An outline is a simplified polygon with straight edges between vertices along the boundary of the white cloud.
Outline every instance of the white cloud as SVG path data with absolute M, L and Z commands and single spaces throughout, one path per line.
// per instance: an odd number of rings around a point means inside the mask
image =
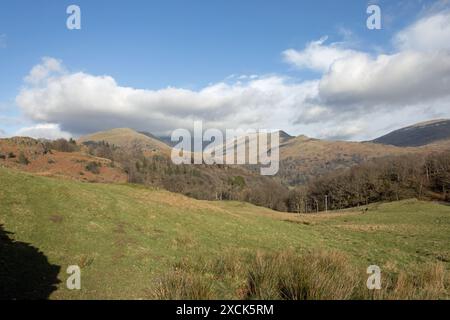
M 325 44 L 324 39 L 311 43 L 302 51 L 291 50 L 284 53 L 286 60 L 299 67 L 314 69 L 323 73 L 319 83 L 317 95 L 304 103 L 309 107 L 304 107 L 295 123 L 307 127 L 316 126 L 316 136 L 332 138 L 349 138 L 368 139 L 383 133 L 382 128 L 403 124 L 408 124 L 438 116 L 450 117 L 450 23 L 449 11 L 441 11 L 424 17 L 397 33 L 393 38 L 396 53 L 372 55 L 366 52 L 346 49 L 344 44 Z
M 391 55 L 380 55 L 374 58 L 366 54 L 360 54 L 348 59 L 344 59 L 336 62 L 328 73 L 321 79 L 319 93 L 323 102 L 344 108 L 351 107 L 356 104 L 360 106 L 378 106 L 387 105 L 401 106 L 434 100 L 450 95 L 450 54 L 445 52 L 422 53 L 410 51 L 406 51 Z
M 70 133 L 62 131 L 57 124 L 36 124 L 38 125 L 23 128 L 19 130 L 15 133 L 15 136 L 23 136 L 30 137 L 38 139 L 39 138 L 43 138 L 52 140 L 62 138 L 68 139 L 72 137 Z
M 332 126 L 320 126 L 318 129 L 318 137 L 326 137 L 330 139 L 337 140 L 346 140 L 350 139 L 355 136 L 359 135 L 363 132 L 367 125 L 361 119 L 356 121 L 349 121 L 346 123 L 337 124 L 332 122 Z
M 450 50 L 450 11 L 446 11 L 427 16 L 417 21 L 417 22 L 398 33 L 393 39 L 394 43 L 398 49 L 403 51 L 407 50 L 431 52 L 442 50 Z
M 364 52 L 353 52 L 342 58 L 334 61 L 328 71 L 324 73 L 320 81 L 319 92 L 314 104 L 323 104 L 337 112 L 356 111 L 369 112 L 376 109 L 395 108 L 404 108 L 409 106 L 433 102 L 448 98 L 450 93 L 450 15 L 447 11 L 424 17 L 397 33 L 393 38 L 397 51 L 391 54 L 381 54 L 374 56 Z M 330 51 L 334 49 L 333 45 L 329 45 Z
M 304 50 L 300 51 L 293 49 L 288 49 L 282 53 L 284 60 L 298 68 L 303 69 L 310 69 L 322 72 L 327 72 L 336 61 L 353 56 L 356 52 L 352 50 L 344 48 L 343 43 L 333 43 L 329 45 L 324 45 L 328 37 L 324 37 L 317 41 L 310 42 Z
M 296 83 L 280 76 L 272 76 L 259 78 L 253 77 L 230 84 L 222 82 L 210 85 L 198 91 L 170 87 L 158 90 L 145 90 L 121 86 L 110 76 L 96 76 L 81 72 L 67 73 L 61 64 L 49 64 L 48 62 L 57 60 L 46 58 L 42 64 L 34 67 L 27 79 L 31 79 L 16 98 L 16 103 L 31 120 L 41 123 L 59 123 L 62 129 L 77 134 L 117 127 L 126 126 L 141 130 L 147 130 L 157 133 L 165 133 L 176 128 L 190 128 L 194 120 L 204 120 L 206 126 L 218 128 L 234 128 L 241 127 L 268 128 L 272 125 L 287 127 L 292 125 L 292 116 L 298 113 L 305 99 L 313 97 L 317 91 L 317 82 Z
M 33 67 L 28 75 L 23 79 L 28 83 L 34 85 L 38 85 L 43 81 L 48 79 L 54 74 L 60 74 L 65 71 L 60 60 L 55 59 L 50 57 L 44 57 L 41 63 Z

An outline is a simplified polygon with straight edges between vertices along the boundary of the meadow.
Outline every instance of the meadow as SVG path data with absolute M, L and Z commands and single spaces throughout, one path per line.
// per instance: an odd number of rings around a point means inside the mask
M 21 297 L 60 299 L 177 299 L 181 298 L 210 299 L 368 299 L 376 298 L 409 299 L 421 298 L 449 299 L 450 241 L 450 205 L 412 199 L 393 203 L 383 203 L 342 211 L 308 215 L 282 213 L 240 202 L 195 200 L 182 195 L 136 185 L 87 183 L 38 176 L 0 167 L 0 263 L 4 269 L 0 271 L 3 296 L 18 294 L 12 287 L 23 288 Z M 382 271 L 384 289 L 375 294 L 365 289 L 366 270 L 369 265 L 379 265 Z M 82 271 L 81 290 L 66 289 L 67 269 L 68 265 L 79 265 Z M 19 279 L 11 276 L 11 271 L 21 275 Z

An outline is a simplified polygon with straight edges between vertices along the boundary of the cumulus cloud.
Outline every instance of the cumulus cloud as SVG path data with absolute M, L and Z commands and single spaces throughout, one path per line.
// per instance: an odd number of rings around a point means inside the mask
M 419 20 L 415 23 L 398 33 L 393 40 L 397 48 L 404 51 L 407 50 L 430 52 L 442 50 L 450 50 L 450 11 L 444 11 L 433 15 L 427 16 Z
M 361 120 L 355 121 L 350 121 L 339 124 L 334 123 L 330 126 L 322 126 L 318 128 L 319 136 L 324 136 L 329 139 L 336 140 L 348 140 L 355 136 L 359 135 L 363 132 L 367 125 Z
M 345 47 L 345 43 L 336 43 L 326 44 L 326 37 L 308 44 L 305 49 L 299 51 L 292 49 L 285 51 L 283 55 L 286 61 L 300 68 L 307 68 L 322 72 L 318 94 L 310 103 L 312 107 L 301 114 L 303 121 L 316 121 L 317 117 L 323 118 L 325 112 L 329 116 L 334 116 L 333 111 L 344 112 L 361 108 L 367 112 L 370 108 L 385 107 L 395 107 L 399 108 L 414 104 L 433 101 L 450 97 L 450 14 L 447 10 L 423 17 L 398 33 L 392 38 L 397 51 L 390 54 L 373 55 L 365 52 L 352 50 Z
M 41 63 L 33 67 L 30 72 L 25 78 L 25 82 L 34 85 L 39 85 L 42 81 L 47 80 L 54 74 L 60 74 L 65 72 L 64 68 L 61 61 L 50 57 L 44 57 Z
M 344 59 L 336 62 L 328 73 L 321 79 L 319 93 L 321 98 L 325 103 L 342 107 L 351 107 L 355 104 L 370 106 L 391 105 L 400 106 L 442 98 L 450 95 L 449 85 L 450 81 L 450 54 L 446 52 L 425 53 L 410 51 L 406 51 L 391 55 L 380 55 L 374 58 L 366 54 L 358 54 L 349 59 Z
M 60 138 L 69 139 L 72 135 L 69 133 L 61 130 L 58 124 L 38 124 L 33 126 L 22 128 L 15 133 L 15 136 L 21 136 L 30 137 L 38 139 L 39 138 L 43 138 L 52 140 Z
M 289 114 L 298 113 L 297 109 L 305 99 L 317 92 L 317 82 L 296 83 L 280 76 L 254 77 L 243 79 L 231 84 L 223 82 L 210 85 L 198 91 L 170 87 L 158 90 L 146 90 L 121 86 L 110 76 L 97 76 L 81 72 L 67 73 L 62 65 L 54 59 L 46 58 L 42 63 L 34 67 L 26 78 L 27 84 L 16 98 L 16 103 L 29 118 L 39 123 L 59 123 L 63 130 L 79 134 L 116 127 L 127 126 L 141 130 L 149 130 L 155 133 L 165 133 L 176 128 L 191 128 L 193 120 L 204 120 L 207 126 L 218 128 L 252 127 L 261 128 L 270 128 L 275 118 L 278 125 L 289 126 L 290 119 Z
M 327 72 L 332 65 L 337 61 L 341 59 L 352 57 L 356 52 L 350 49 L 346 49 L 342 43 L 333 43 L 326 46 L 327 36 L 320 39 L 321 40 L 310 42 L 305 49 L 300 51 L 293 49 L 288 49 L 282 53 L 284 60 L 298 68 L 303 69 L 310 69 L 322 72 Z
M 396 109 L 406 109 L 413 106 L 430 104 L 444 100 L 448 103 L 450 95 L 450 14 L 441 12 L 420 19 L 412 25 L 397 33 L 393 38 L 397 51 L 391 54 L 380 54 L 375 56 L 364 52 L 354 52 L 350 55 L 333 62 L 328 71 L 324 73 L 320 81 L 318 95 L 313 103 L 325 105 L 332 112 L 351 112 L 355 115 L 359 112 L 386 111 Z M 439 108 L 443 108 L 443 104 L 438 102 Z

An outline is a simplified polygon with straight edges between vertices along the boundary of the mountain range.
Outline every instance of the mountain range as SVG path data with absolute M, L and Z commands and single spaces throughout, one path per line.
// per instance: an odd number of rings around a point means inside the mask
M 295 137 L 280 130 L 280 170 L 274 180 L 288 187 L 302 185 L 315 178 L 337 170 L 345 169 L 372 159 L 416 153 L 423 154 L 450 149 L 450 120 L 441 119 L 417 124 L 396 130 L 372 141 L 363 142 L 334 141 L 315 139 L 302 135 Z M 60 175 L 87 181 L 124 181 L 124 174 L 120 172 L 124 162 L 134 162 L 129 167 L 141 158 L 134 153 L 140 152 L 147 157 L 160 156 L 158 166 L 164 161 L 163 167 L 170 172 L 177 170 L 171 167 L 170 158 L 172 144 L 168 138 L 161 138 L 147 132 L 139 132 L 129 128 L 117 128 L 111 130 L 90 134 L 79 138 L 77 142 L 81 149 L 69 157 L 63 152 L 45 153 L 42 142 L 29 138 L 20 138 L 0 139 L 0 165 L 18 167 L 17 157 L 21 151 L 30 159 L 30 164 L 26 166 L 26 170 L 48 175 Z M 237 176 L 244 176 L 248 185 L 262 185 L 269 180 L 260 178 L 251 167 L 227 166 L 227 170 L 221 167 L 196 166 L 195 172 L 200 172 L 199 188 L 202 183 L 209 183 L 222 186 Z M 103 142 L 122 150 L 120 160 L 116 160 L 114 166 L 107 164 L 109 156 L 97 150 L 94 156 L 89 151 L 89 146 Z M 85 170 L 82 163 L 95 162 L 105 162 L 101 174 L 95 175 Z M 182 190 L 189 194 L 189 189 L 194 187 L 187 177 Z M 159 177 L 152 176 L 153 181 L 167 180 L 161 172 Z M 15 153 L 16 158 L 8 159 L 6 153 Z
M 292 186 L 306 183 L 311 179 L 339 169 L 344 169 L 362 163 L 371 159 L 390 156 L 395 156 L 413 153 L 428 153 L 450 147 L 450 121 L 441 119 L 417 124 L 400 129 L 372 141 L 362 142 L 335 141 L 315 139 L 302 135 L 296 137 L 280 130 L 280 167 L 278 178 L 286 185 Z M 80 138 L 78 142 L 83 143 L 90 141 L 104 141 L 124 148 L 137 147 L 143 148 L 146 154 L 160 153 L 166 155 L 170 155 L 170 148 L 175 144 L 167 137 L 159 137 L 147 132 L 138 132 L 131 129 L 114 129 L 106 132 L 97 133 Z M 205 147 L 209 143 L 203 143 Z

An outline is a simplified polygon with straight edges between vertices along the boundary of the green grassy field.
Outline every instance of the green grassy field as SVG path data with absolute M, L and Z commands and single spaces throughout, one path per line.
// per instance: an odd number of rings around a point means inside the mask
M 33 246 L 48 258 L 49 264 L 59 266 L 57 276 L 60 282 L 50 295 L 50 299 L 141 299 L 152 298 L 157 279 L 181 261 L 197 264 L 227 256 L 241 257 L 258 252 L 276 252 L 287 249 L 297 253 L 318 249 L 338 250 L 347 254 L 363 274 L 370 264 L 379 265 L 382 269 L 396 272 L 429 263 L 441 262 L 446 269 L 450 270 L 450 206 L 413 200 L 370 206 L 366 214 L 357 209 L 344 212 L 323 214 L 312 216 L 285 214 L 239 202 L 211 202 L 194 200 L 177 194 L 131 185 L 92 184 L 40 177 L 0 168 L 0 224 L 10 239 Z M 82 290 L 72 292 L 65 287 L 68 265 L 79 265 L 82 269 Z M 223 298 L 233 297 L 235 287 L 224 279 L 216 283 Z M 26 254 L 22 260 L 19 253 L 13 258 L 32 269 L 32 261 Z

